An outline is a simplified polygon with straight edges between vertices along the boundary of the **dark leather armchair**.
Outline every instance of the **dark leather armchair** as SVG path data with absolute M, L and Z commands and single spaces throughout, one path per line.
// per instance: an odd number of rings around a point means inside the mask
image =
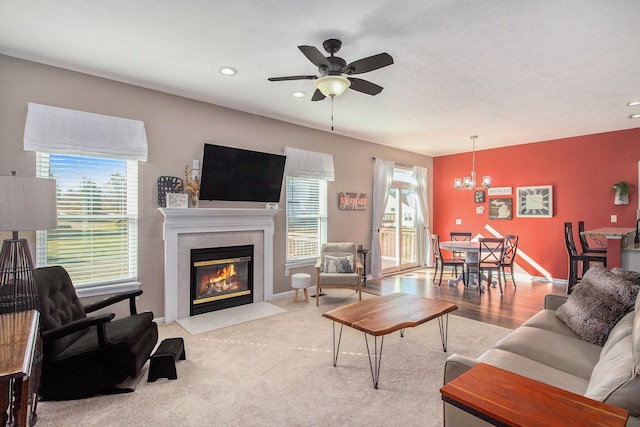
M 80 303 L 68 273 L 63 267 L 55 266 L 35 269 L 35 278 L 39 296 L 41 337 L 43 344 L 43 357 L 39 393 L 42 399 L 54 400 L 78 399 L 100 394 L 108 394 L 131 391 L 115 387 L 128 377 L 135 377 L 148 359 L 158 340 L 157 326 L 153 321 L 153 312 L 136 313 L 135 297 L 142 294 L 141 290 L 116 294 L 96 303 L 84 305 Z M 111 313 L 87 316 L 88 314 L 125 300 L 129 301 L 131 315 L 114 321 L 115 314 Z

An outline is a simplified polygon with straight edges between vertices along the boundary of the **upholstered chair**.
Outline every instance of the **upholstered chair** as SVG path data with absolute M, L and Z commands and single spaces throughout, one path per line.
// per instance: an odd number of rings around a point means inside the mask
M 133 391 L 116 387 L 127 378 L 136 376 L 148 359 L 158 340 L 157 324 L 153 322 L 153 313 L 147 312 L 137 314 L 135 300 L 142 290 L 116 294 L 92 304 L 82 305 L 66 270 L 60 266 L 36 268 L 35 277 L 39 296 L 41 337 L 43 344 L 43 356 L 39 395 L 46 400 L 61 400 L 82 398 L 100 394 L 109 394 Z M 115 314 L 103 312 L 92 317 L 86 314 L 103 309 L 114 303 L 129 300 L 130 315 L 114 321 Z
M 315 266 L 316 272 L 316 304 L 318 307 L 320 295 L 323 289 L 336 288 L 354 289 L 358 294 L 360 301 L 362 298 L 362 289 L 361 280 L 363 267 L 358 257 L 356 244 L 351 242 L 342 242 L 340 243 L 325 243 L 321 249 L 321 256 L 317 261 Z

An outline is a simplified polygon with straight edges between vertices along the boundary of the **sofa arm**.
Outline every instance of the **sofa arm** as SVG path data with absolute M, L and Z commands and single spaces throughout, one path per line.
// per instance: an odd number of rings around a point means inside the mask
M 447 359 L 445 365 L 444 376 L 444 380 L 443 384 L 446 384 L 473 367 L 474 366 L 479 363 L 479 360 L 458 354 L 451 354 Z
M 546 309 L 557 310 L 560 306 L 566 302 L 569 296 L 565 294 L 555 293 L 551 293 L 546 295 L 545 294 L 544 307 Z

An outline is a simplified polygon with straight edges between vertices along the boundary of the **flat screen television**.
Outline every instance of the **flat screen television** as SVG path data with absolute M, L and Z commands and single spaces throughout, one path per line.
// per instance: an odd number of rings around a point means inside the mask
M 281 192 L 286 156 L 228 147 L 205 143 L 201 173 L 200 200 L 263 202 L 279 202 Z

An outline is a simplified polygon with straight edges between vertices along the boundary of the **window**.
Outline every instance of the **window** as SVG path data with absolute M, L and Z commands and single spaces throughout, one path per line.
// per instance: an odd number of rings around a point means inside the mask
M 300 264 L 319 257 L 322 244 L 326 243 L 327 237 L 327 182 L 323 180 L 286 176 L 287 234 L 287 264 Z
M 108 285 L 137 282 L 138 225 L 138 166 L 135 160 L 77 156 L 37 152 L 37 177 L 56 178 L 58 226 L 57 230 L 37 231 L 36 261 L 38 266 L 61 265 L 67 270 L 75 286 L 80 290 Z

